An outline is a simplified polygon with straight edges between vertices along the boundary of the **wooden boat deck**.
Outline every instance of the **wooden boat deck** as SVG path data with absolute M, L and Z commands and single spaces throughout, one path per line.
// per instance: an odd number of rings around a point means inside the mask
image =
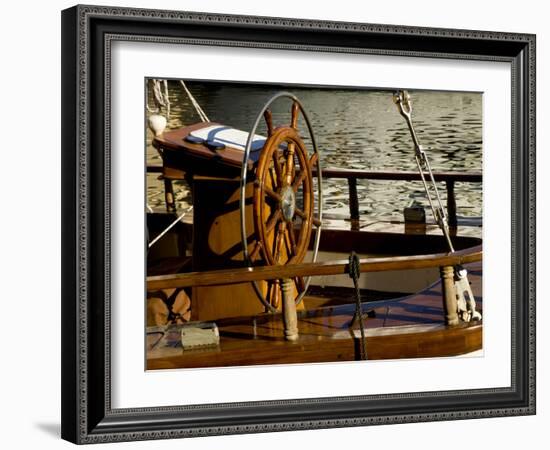
M 349 304 L 303 311 L 298 313 L 299 339 L 293 342 L 284 340 L 282 316 L 265 314 L 250 317 L 221 319 L 216 321 L 220 334 L 219 347 L 190 350 L 174 349 L 170 356 L 155 354 L 155 350 L 147 352 L 147 370 L 166 369 L 322 362 L 360 360 L 360 335 L 358 327 L 352 331 L 348 328 L 355 310 L 355 305 Z M 365 318 L 368 360 L 449 356 L 466 354 L 482 348 L 482 323 L 476 322 L 450 327 L 445 325 L 444 319 L 441 282 L 438 282 L 421 293 L 396 299 L 369 304 L 363 302 L 363 312 L 369 311 L 369 318 Z M 479 311 L 482 307 L 481 262 L 466 265 Z

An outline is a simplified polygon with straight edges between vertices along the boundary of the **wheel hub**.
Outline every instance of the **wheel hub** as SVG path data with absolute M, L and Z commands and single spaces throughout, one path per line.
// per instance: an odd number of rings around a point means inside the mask
M 280 204 L 282 212 L 284 219 L 288 222 L 292 221 L 293 217 L 294 217 L 296 204 L 296 199 L 294 191 L 291 186 L 287 186 L 282 189 L 281 194 L 281 200 Z

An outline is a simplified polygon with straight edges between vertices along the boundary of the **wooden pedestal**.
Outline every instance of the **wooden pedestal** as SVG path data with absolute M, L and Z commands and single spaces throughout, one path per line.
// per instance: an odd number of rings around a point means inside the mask
M 193 271 L 204 271 L 244 267 L 241 238 L 239 201 L 240 195 L 240 178 L 227 178 L 195 176 L 193 182 L 194 223 L 193 231 Z M 265 308 L 258 298 L 252 284 L 248 283 L 194 288 L 192 294 L 192 320 L 216 320 L 222 318 L 253 315 L 264 312 Z M 249 183 L 246 188 L 246 226 L 250 253 L 253 248 L 255 237 L 252 210 L 253 183 Z M 259 282 L 260 291 L 266 296 L 267 282 Z

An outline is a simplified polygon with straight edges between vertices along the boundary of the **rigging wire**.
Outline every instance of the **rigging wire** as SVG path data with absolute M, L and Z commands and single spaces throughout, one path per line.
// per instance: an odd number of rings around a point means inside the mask
M 209 118 L 208 117 L 198 102 L 195 98 L 191 93 L 183 80 L 179 80 L 182 86 L 189 98 L 195 109 L 201 120 L 201 121 L 206 122 L 210 122 Z
M 191 206 L 188 208 L 182 213 L 167 227 L 148 244 L 148 248 L 150 248 L 157 242 L 172 228 L 189 212 L 193 209 L 193 206 Z

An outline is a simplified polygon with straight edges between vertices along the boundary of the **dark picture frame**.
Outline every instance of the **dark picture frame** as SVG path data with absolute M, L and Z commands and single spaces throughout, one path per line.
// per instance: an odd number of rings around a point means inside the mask
M 62 12 L 62 438 L 79 444 L 90 443 L 322 428 L 535 414 L 535 35 L 351 23 L 90 6 L 76 6 Z M 110 103 L 110 47 L 115 40 L 178 44 L 182 42 L 210 45 L 371 54 L 507 62 L 511 64 L 512 183 L 511 338 L 511 386 L 485 389 L 370 395 L 203 405 L 115 409 L 111 407 L 110 298 Z

